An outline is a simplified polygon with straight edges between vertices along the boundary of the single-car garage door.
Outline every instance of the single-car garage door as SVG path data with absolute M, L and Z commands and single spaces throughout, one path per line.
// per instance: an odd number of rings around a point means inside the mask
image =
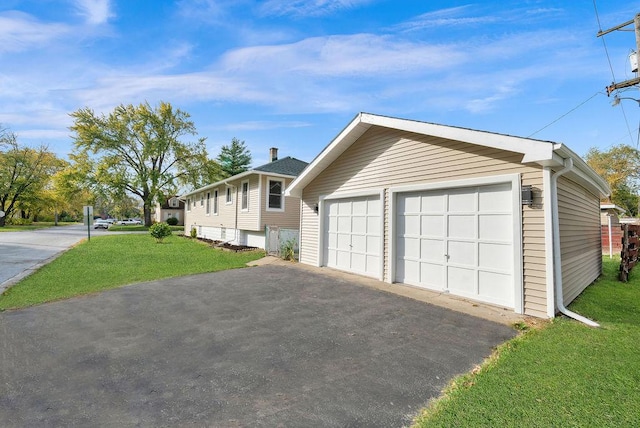
M 432 289 L 445 291 L 462 296 L 507 307 L 514 307 L 513 205 L 511 183 L 493 185 L 402 193 L 397 194 L 396 249 L 396 281 Z
M 381 223 L 381 212 L 380 197 L 376 195 L 352 198 L 325 200 L 324 205 L 324 262 L 326 266 L 361 274 L 376 277 L 380 277 Z

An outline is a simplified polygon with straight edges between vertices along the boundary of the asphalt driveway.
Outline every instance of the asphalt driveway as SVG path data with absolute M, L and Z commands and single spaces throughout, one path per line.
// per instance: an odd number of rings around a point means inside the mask
M 395 427 L 409 424 L 414 415 L 457 374 L 467 371 L 491 353 L 493 347 L 516 334 L 509 327 L 298 268 L 270 265 L 145 283 L 31 308 L 0 313 L 0 425 L 4 427 L 74 426 L 78 427 L 181 426 L 214 426 Z

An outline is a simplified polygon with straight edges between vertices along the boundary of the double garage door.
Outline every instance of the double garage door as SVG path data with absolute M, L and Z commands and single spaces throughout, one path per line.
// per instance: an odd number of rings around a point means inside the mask
M 514 282 L 513 195 L 510 183 L 493 185 L 396 193 L 394 226 L 395 251 L 389 251 L 394 264 L 394 281 L 445 292 L 507 307 L 514 307 Z M 382 209 L 379 196 L 325 200 L 324 231 L 324 264 L 330 267 L 380 278 L 383 254 L 382 241 Z

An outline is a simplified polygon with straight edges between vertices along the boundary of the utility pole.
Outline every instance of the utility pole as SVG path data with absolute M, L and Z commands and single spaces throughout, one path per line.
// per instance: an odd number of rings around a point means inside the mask
M 634 24 L 635 29 L 636 49 L 635 53 L 636 57 L 636 64 L 640 64 L 640 12 L 634 18 L 634 19 L 611 28 L 597 33 L 597 37 L 600 37 L 611 32 L 618 30 L 629 25 Z M 640 77 L 635 78 L 617 83 L 614 82 L 610 85 L 606 87 L 607 95 L 610 95 L 613 91 L 624 88 L 640 84 Z

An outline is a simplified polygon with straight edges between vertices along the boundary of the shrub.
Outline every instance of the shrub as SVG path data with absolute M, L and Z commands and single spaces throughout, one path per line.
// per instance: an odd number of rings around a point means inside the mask
M 195 227 L 192 227 L 190 233 L 190 237 L 194 239 L 197 238 L 197 231 Z
M 168 219 L 167 217 L 166 223 L 171 226 L 176 226 L 178 223 L 178 219 L 175 217 L 169 217 Z
M 155 238 L 158 243 L 162 242 L 164 238 L 170 236 L 172 233 L 171 229 L 167 223 L 154 223 L 149 229 L 151 236 Z
M 18 217 L 13 217 L 6 220 L 6 223 L 12 225 L 19 226 L 30 225 L 34 222 L 30 219 L 25 219 Z
M 295 254 L 296 240 L 294 239 L 290 239 L 283 244 L 281 248 L 281 256 L 284 260 L 295 261 Z

